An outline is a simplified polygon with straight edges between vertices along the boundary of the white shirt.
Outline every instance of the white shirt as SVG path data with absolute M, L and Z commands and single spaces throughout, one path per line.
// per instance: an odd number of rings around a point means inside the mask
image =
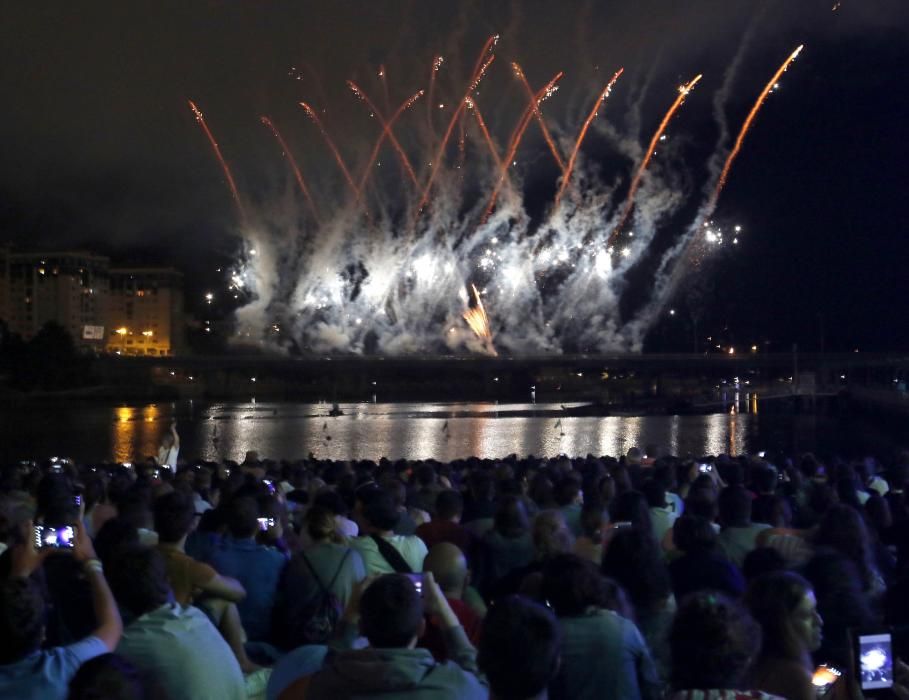
M 423 562 L 428 551 L 424 542 L 417 536 L 392 535 L 382 538 L 397 550 L 408 564 L 413 572 L 421 572 L 423 568 Z M 372 538 L 367 536 L 354 539 L 351 544 L 361 555 L 365 564 L 367 575 L 395 573 L 394 569 L 381 554 Z

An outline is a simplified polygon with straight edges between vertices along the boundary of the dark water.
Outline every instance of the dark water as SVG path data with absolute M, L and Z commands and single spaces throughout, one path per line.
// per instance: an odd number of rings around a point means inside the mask
M 313 452 L 317 457 L 338 459 L 419 458 L 452 459 L 465 456 L 500 457 L 512 453 L 542 455 L 622 454 L 634 445 L 659 454 L 693 455 L 771 451 L 858 454 L 868 451 L 886 458 L 904 437 L 855 418 L 770 415 L 753 401 L 734 412 L 699 416 L 573 417 L 539 414 L 560 411 L 559 404 L 342 404 L 343 417 L 328 417 L 329 405 L 297 403 L 201 403 L 186 400 L 175 403 L 135 404 L 52 401 L 15 406 L 0 406 L 0 457 L 4 461 L 60 455 L 83 461 L 132 461 L 155 452 L 172 418 L 176 418 L 182 443 L 181 456 L 241 460 L 247 450 L 257 450 L 263 458 L 298 458 Z

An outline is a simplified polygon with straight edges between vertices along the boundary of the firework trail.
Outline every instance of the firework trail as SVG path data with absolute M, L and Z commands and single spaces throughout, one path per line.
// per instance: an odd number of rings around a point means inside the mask
M 558 209 L 563 194 L 569 183 L 576 161 L 578 153 L 588 130 L 593 120 L 597 115 L 602 104 L 610 94 L 614 85 L 625 69 L 621 67 L 615 74 L 600 94 L 580 131 L 574 147 L 569 158 L 567 167 L 562 179 L 560 188 L 555 199 L 554 209 Z
M 284 155 L 286 156 L 299 186 L 307 201 L 314 219 L 319 223 L 318 211 L 315 202 L 293 155 L 278 129 L 273 123 L 268 116 L 262 115 L 260 120 L 266 127 L 270 129 L 281 147 Z
M 501 159 L 480 111 L 479 107 L 472 98 L 467 98 L 467 109 L 471 111 L 474 115 L 482 135 L 495 164 L 497 168 L 501 168 Z
M 351 191 L 358 198 L 358 191 L 349 171 L 344 162 L 336 146 L 324 127 L 313 108 L 305 102 L 300 101 L 300 105 L 312 120 L 319 130 L 323 138 L 333 155 Z
M 197 121 L 203 130 L 221 166 L 226 178 L 233 198 L 242 222 L 246 222 L 246 213 L 241 201 L 237 187 L 229 167 L 221 152 L 218 144 L 208 126 L 201 111 L 192 100 L 188 100 L 189 106 L 194 114 Z
M 771 90 L 773 90 L 783 74 L 797 57 L 803 49 L 805 45 L 799 45 L 779 68 L 763 89 L 748 115 L 739 133 L 732 150 L 726 160 L 715 189 L 706 209 L 707 213 L 702 219 L 709 219 L 716 207 L 721 192 L 726 183 L 729 173 L 756 116 Z
M 513 62 L 512 66 L 515 74 L 521 82 L 531 102 L 534 117 L 539 125 L 550 151 L 564 176 L 565 169 L 565 165 L 561 157 L 550 133 L 546 126 L 541 114 L 538 103 L 522 69 L 517 62 Z
M 347 81 L 348 86 L 356 96 L 365 102 L 379 122 L 383 130 L 375 144 L 357 187 L 357 198 L 359 199 L 383 143 L 386 138 L 390 140 L 400 160 L 405 172 L 415 187 L 418 187 L 418 182 L 412 166 L 402 146 L 391 129 L 404 112 L 408 109 L 425 93 L 421 89 L 400 105 L 390 119 L 386 121 L 366 94 L 352 81 Z
M 489 350 L 492 355 L 497 355 L 493 344 L 488 315 L 483 304 L 478 291 L 475 285 L 471 284 L 475 306 L 466 310 L 462 316 L 478 339 L 482 341 Z
M 431 67 L 429 84 L 427 98 L 427 124 L 432 135 L 434 130 L 433 109 L 433 100 L 436 77 L 445 59 L 440 55 L 436 55 L 433 59 Z
M 701 79 L 703 75 L 699 74 L 688 83 L 680 87 L 678 96 L 668 111 L 651 139 L 644 157 L 631 183 L 624 208 L 620 217 L 619 221 L 607 242 L 607 248 L 611 245 L 625 224 L 634 204 L 634 198 L 640 184 L 642 176 L 654 154 L 658 143 L 676 112 L 694 87 Z
M 532 117 L 534 106 L 538 106 L 540 102 L 546 99 L 556 91 L 556 83 L 563 77 L 563 72 L 560 71 L 539 91 L 533 96 L 527 108 L 521 117 L 509 140 L 509 147 L 506 155 L 502 160 L 497 179 L 481 221 L 486 221 L 494 208 L 502 185 L 508 175 L 508 169 L 513 162 L 518 148 Z
M 390 112 L 390 99 L 388 86 L 386 78 L 387 72 L 384 65 L 380 65 L 378 73 L 378 76 L 382 86 L 385 109 L 385 113 Z
M 427 203 L 430 192 L 442 160 L 444 156 L 445 149 L 453 131 L 466 106 L 466 98 L 471 96 L 478 86 L 496 56 L 490 54 L 487 60 L 487 55 L 498 41 L 498 34 L 490 37 L 484 45 L 479 55 L 472 74 L 469 86 L 454 113 L 451 119 L 434 158 L 431 163 L 428 179 L 416 209 L 418 215 Z

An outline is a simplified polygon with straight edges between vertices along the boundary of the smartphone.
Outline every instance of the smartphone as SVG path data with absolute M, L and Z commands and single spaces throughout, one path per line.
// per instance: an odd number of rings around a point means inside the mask
M 74 495 L 73 498 L 74 505 L 77 507 L 81 507 L 82 505 L 82 496 L 80 495 Z
M 259 517 L 258 522 L 260 531 L 264 532 L 271 528 L 275 527 L 275 519 L 270 517 Z
M 272 480 L 264 479 L 263 482 L 268 488 L 270 494 L 274 495 L 276 492 L 274 484 Z
M 158 480 L 160 480 L 161 476 L 161 470 L 159 469 L 154 469 L 152 473 L 152 478 Z
M 866 695 L 892 688 L 894 668 L 892 646 L 892 636 L 889 630 L 861 631 L 853 633 L 853 643 L 859 682 L 862 693 Z
M 34 527 L 34 537 L 35 547 L 39 549 L 49 548 L 64 549 L 72 549 L 75 545 L 75 532 L 73 526 L 52 527 L 39 525 Z
M 633 523 L 629 521 L 621 521 L 615 522 L 610 524 L 610 528 L 615 529 L 620 529 L 629 528 L 633 527 Z
M 133 468 L 133 464 L 130 462 L 125 462 L 121 464 L 121 466 L 127 469 L 131 469 Z
M 834 684 L 842 674 L 840 670 L 832 666 L 824 664 L 816 668 L 812 677 L 812 683 L 816 690 L 817 698 L 824 698 Z
M 405 574 L 412 582 L 417 591 L 418 595 L 423 596 L 423 579 L 422 574 L 418 573 L 411 573 L 409 574 Z
M 701 463 L 698 467 L 700 473 L 707 473 L 711 472 L 713 468 L 711 464 L 705 463 Z
M 760 451 L 757 453 L 759 458 L 763 459 L 765 457 L 766 453 L 765 451 Z

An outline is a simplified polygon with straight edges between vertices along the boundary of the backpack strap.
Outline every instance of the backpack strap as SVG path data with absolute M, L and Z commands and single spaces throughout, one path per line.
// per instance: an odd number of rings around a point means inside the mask
M 304 562 L 318 585 L 323 594 L 329 593 L 337 579 L 350 552 L 350 548 L 347 548 L 327 588 L 323 583 L 312 564 L 308 559 L 303 551 L 300 552 Z
M 373 534 L 369 536 L 375 543 L 380 554 L 393 569 L 396 573 L 413 573 L 413 570 L 397 549 L 381 537 Z
M 348 546 L 329 584 L 328 589 L 332 589 L 337 579 L 340 574 L 344 564 L 351 550 Z

